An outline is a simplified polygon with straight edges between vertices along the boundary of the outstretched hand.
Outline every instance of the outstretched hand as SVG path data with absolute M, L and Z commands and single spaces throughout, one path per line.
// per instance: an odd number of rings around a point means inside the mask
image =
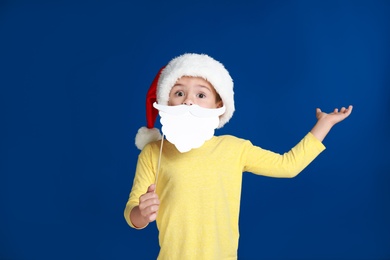
M 317 108 L 316 111 L 316 116 L 318 120 L 326 120 L 333 125 L 338 123 L 345 119 L 346 118 L 351 114 L 353 107 L 351 104 L 348 108 L 342 107 L 339 112 L 338 108 L 335 108 L 333 112 L 329 113 L 322 112 L 320 108 Z
M 351 113 L 353 108 L 351 104 L 348 108 L 342 107 L 339 111 L 336 107 L 333 112 L 329 113 L 322 112 L 321 109 L 317 108 L 316 111 L 317 122 L 311 131 L 311 132 L 318 140 L 323 141 L 323 140 L 334 125 L 342 121 L 348 117 Z

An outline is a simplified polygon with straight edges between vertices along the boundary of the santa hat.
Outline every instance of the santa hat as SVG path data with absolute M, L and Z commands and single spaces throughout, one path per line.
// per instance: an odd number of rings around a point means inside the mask
M 209 56 L 204 54 L 187 53 L 172 59 L 167 65 L 160 69 L 153 81 L 147 93 L 146 102 L 146 109 L 147 127 L 141 127 L 138 132 L 135 139 L 135 143 L 138 149 L 142 150 L 145 145 L 153 141 L 161 140 L 161 135 L 158 129 L 153 127 L 159 111 L 152 106 L 154 102 L 163 105 L 168 105 L 169 95 L 171 89 L 179 78 L 185 76 L 200 77 L 208 81 L 215 89 L 220 96 L 227 111 L 220 117 L 220 122 L 218 128 L 220 128 L 229 121 L 232 116 L 235 109 L 234 100 L 233 81 L 229 73 L 222 64 Z

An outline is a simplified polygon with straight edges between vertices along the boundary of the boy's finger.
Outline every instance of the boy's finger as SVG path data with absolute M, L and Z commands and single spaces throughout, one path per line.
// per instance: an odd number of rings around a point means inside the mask
M 157 213 L 154 213 L 150 215 L 149 218 L 149 222 L 155 221 L 157 217 Z
M 150 192 L 154 192 L 155 190 L 155 184 L 153 184 L 149 186 L 147 192 L 149 193 Z
M 156 195 L 154 192 L 148 192 L 140 196 L 139 201 L 140 203 L 143 202 L 147 201 L 151 199 L 155 199 L 159 200 L 158 199 L 157 193 Z
M 143 213 L 144 214 L 150 214 L 150 212 L 157 211 L 159 207 L 160 203 L 160 201 L 156 198 L 147 198 L 147 196 L 140 198 L 139 210 L 140 209 Z

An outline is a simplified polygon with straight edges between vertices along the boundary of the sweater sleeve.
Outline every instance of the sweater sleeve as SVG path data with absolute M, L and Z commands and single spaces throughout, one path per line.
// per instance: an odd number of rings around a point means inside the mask
M 246 156 L 244 156 L 244 171 L 251 172 L 255 174 L 271 177 L 284 178 L 291 178 L 296 176 L 316 158 L 325 148 L 325 146 L 309 132 L 301 141 L 288 152 L 283 154 L 283 155 L 254 146 L 249 141 L 246 151 Z
M 150 145 L 146 145 L 139 155 L 138 158 L 135 175 L 132 188 L 124 211 L 124 217 L 127 223 L 132 227 L 137 229 L 141 229 L 147 227 L 138 228 L 133 225 L 130 219 L 130 212 L 134 207 L 139 205 L 139 197 L 147 192 L 148 187 L 155 182 L 155 162 L 154 164 L 155 159 L 153 155 L 153 147 Z

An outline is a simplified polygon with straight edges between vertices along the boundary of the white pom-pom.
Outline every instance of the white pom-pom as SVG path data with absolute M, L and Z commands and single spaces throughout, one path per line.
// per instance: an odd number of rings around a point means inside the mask
M 159 129 L 155 128 L 150 129 L 146 127 L 141 127 L 136 135 L 135 140 L 135 144 L 138 149 L 142 150 L 146 144 L 147 144 L 154 141 L 160 140 L 162 136 L 161 135 Z

